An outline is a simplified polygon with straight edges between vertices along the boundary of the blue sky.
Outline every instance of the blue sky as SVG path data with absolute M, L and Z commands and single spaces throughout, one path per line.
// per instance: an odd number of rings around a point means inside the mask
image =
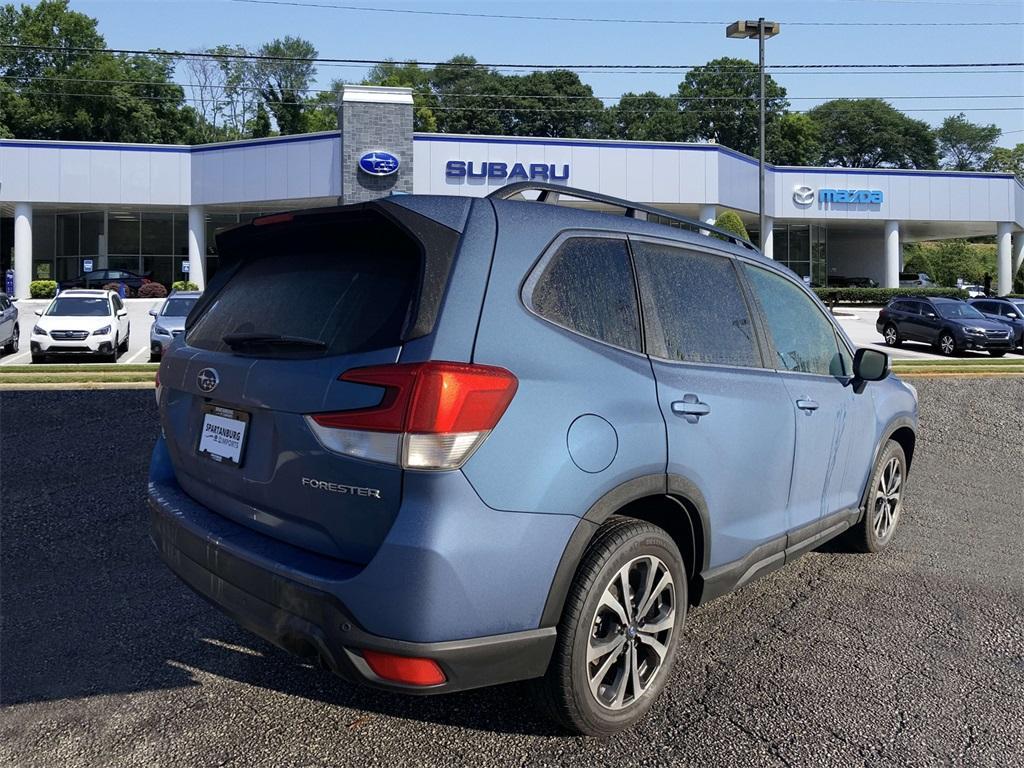
M 670 24 L 669 20 L 723 22 L 762 15 L 782 23 L 782 34 L 768 42 L 768 64 L 850 63 L 989 62 L 1024 61 L 1024 26 L 1005 26 L 1005 22 L 1024 22 L 1024 3 L 1019 0 L 970 0 L 935 2 L 920 0 L 838 0 L 751 2 L 647 2 L 474 0 L 470 3 L 451 0 L 295 0 L 312 3 L 426 11 L 645 19 L 663 22 L 638 24 L 474 18 L 255 4 L 228 0 L 72 0 L 71 6 L 96 18 L 110 48 L 198 49 L 228 42 L 255 48 L 267 40 L 289 34 L 310 39 L 322 56 L 338 58 L 444 60 L 457 53 L 469 53 L 484 63 L 601 64 L 699 64 L 723 55 L 757 59 L 757 42 L 726 39 L 723 24 Z M 963 111 L 974 122 L 995 123 L 1005 132 L 1000 144 L 1009 146 L 1024 140 L 1024 67 L 1008 72 L 959 71 L 954 73 L 780 73 L 775 76 L 788 90 L 792 108 L 803 110 L 832 97 L 884 97 L 913 116 L 937 126 L 946 115 Z M 597 95 L 615 97 L 626 91 L 672 93 L 684 74 L 676 73 L 581 73 Z M 366 70 L 361 68 L 321 66 L 317 77 L 322 88 L 335 78 L 358 82 Z M 947 22 L 954 26 L 813 26 L 798 22 L 868 22 L 888 24 Z M 997 22 L 1002 26 L 964 26 L 969 22 Z

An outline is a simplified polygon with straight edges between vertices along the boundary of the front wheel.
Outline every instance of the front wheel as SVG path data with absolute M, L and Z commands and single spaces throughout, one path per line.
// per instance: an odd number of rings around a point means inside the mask
M 678 640 L 688 604 L 686 569 L 676 544 L 664 530 L 647 522 L 625 517 L 612 519 L 601 528 L 582 559 L 566 600 L 555 649 L 546 676 L 537 683 L 541 700 L 551 716 L 569 730 L 586 735 L 608 735 L 630 727 L 648 711 L 666 683 L 673 665 Z
M 903 447 L 895 440 L 888 440 L 882 450 L 872 473 L 869 495 L 863 520 L 849 531 L 849 541 L 857 551 L 877 553 L 888 547 L 892 540 L 902 513 L 903 494 L 907 475 L 907 463 Z
M 955 338 L 948 332 L 943 332 L 940 336 L 937 343 L 939 351 L 942 355 L 951 356 L 955 354 L 956 350 L 956 345 Z

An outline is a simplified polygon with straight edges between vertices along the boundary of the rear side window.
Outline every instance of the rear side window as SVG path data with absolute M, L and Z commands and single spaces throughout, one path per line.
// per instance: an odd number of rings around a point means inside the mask
M 612 345 L 638 351 L 642 349 L 639 318 L 634 278 L 625 241 L 611 238 L 579 237 L 566 240 L 545 265 L 530 295 L 531 308 L 539 315 L 565 328 Z
M 761 367 L 761 360 L 750 315 L 732 262 L 725 257 L 646 242 L 634 242 L 634 251 L 641 287 L 648 354 L 669 360 L 747 367 Z
M 744 264 L 744 269 L 764 317 L 774 347 L 776 367 L 781 370 L 823 375 L 844 376 L 844 368 L 835 330 L 820 308 L 797 286 L 785 278 L 765 269 Z
M 224 337 L 254 336 L 283 337 L 320 343 L 315 346 L 252 343 L 233 351 L 255 356 L 335 355 L 398 346 L 419 285 L 421 260 L 418 246 L 396 228 L 362 226 L 354 227 L 328 221 L 281 226 L 258 235 L 253 249 L 188 332 L 187 341 L 192 346 L 220 352 L 232 351 Z

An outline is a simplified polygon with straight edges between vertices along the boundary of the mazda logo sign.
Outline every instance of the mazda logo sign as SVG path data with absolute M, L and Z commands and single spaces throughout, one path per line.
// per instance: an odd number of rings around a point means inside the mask
M 798 205 L 810 205 L 814 199 L 814 191 L 811 187 L 803 185 L 796 185 L 793 190 L 793 201 Z
M 219 376 L 216 370 L 211 368 L 204 368 L 197 374 L 197 384 L 200 390 L 205 393 L 210 393 L 219 385 Z

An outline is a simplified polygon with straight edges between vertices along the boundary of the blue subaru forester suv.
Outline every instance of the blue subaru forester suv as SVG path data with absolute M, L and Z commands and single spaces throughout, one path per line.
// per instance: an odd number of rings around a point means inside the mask
M 551 715 L 575 733 L 604 734 L 623 729 L 645 714 L 669 678 L 687 611 L 766 574 L 841 533 L 859 550 L 878 552 L 892 542 L 915 445 L 916 391 L 890 374 L 885 353 L 855 349 L 828 312 L 791 272 L 763 257 L 745 240 L 666 212 L 569 188 L 524 182 L 479 199 L 406 195 L 363 204 L 267 216 L 218 235 L 221 266 L 159 367 L 161 436 L 154 450 L 149 486 L 152 538 L 163 560 L 183 581 L 243 626 L 295 654 L 318 661 L 347 679 L 409 693 L 439 693 L 532 678 Z M 557 204 L 559 195 L 601 206 L 602 211 Z

